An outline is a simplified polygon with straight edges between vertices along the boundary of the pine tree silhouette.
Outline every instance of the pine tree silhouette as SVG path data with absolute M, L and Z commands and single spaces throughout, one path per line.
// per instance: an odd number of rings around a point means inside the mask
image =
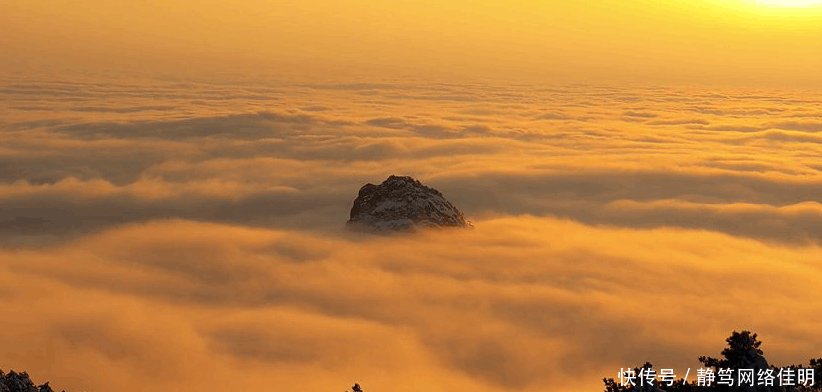
M 699 360 L 705 368 L 711 368 L 715 375 L 719 369 L 753 369 L 755 374 L 760 370 L 772 370 L 775 375 L 780 369 L 769 365 L 761 348 L 762 342 L 758 339 L 758 335 L 749 331 L 734 332 L 726 339 L 727 347 L 722 350 L 720 358 L 705 356 L 699 356 Z M 625 385 L 611 378 L 604 378 L 604 392 L 753 392 L 822 392 L 822 382 L 816 382 L 811 386 L 797 385 L 790 385 L 780 386 L 778 382 L 773 386 L 758 385 L 754 386 L 747 385 L 743 386 L 736 385 L 731 386 L 714 383 L 710 386 L 698 386 L 695 381 L 688 381 L 680 378 L 672 385 L 638 385 Z M 809 360 L 809 365 L 790 365 L 785 367 L 795 370 L 802 369 L 813 369 L 816 377 L 822 377 L 822 357 Z M 635 375 L 644 369 L 653 369 L 652 365 L 646 362 L 642 367 L 633 369 Z

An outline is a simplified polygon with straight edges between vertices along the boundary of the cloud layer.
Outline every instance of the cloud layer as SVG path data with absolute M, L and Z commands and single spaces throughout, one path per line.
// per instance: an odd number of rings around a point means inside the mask
M 650 358 L 667 366 L 691 367 L 699 354 L 715 354 L 723 338 L 735 327 L 759 331 L 772 361 L 799 362 L 811 357 L 820 311 L 813 299 L 820 273 L 822 218 L 821 99 L 809 93 L 790 91 L 623 89 L 588 86 L 562 87 L 386 84 L 308 85 L 274 83 L 176 84 L 154 81 L 108 83 L 21 81 L 3 83 L 0 139 L 0 311 L 11 315 L 0 338 L 2 365 L 24 368 L 68 390 L 140 390 L 148 373 L 166 390 L 271 388 L 286 384 L 301 390 L 335 390 L 358 380 L 372 390 L 595 390 L 601 378 Z M 361 184 L 380 181 L 390 174 L 409 174 L 441 190 L 475 222 L 476 230 L 429 232 L 407 237 L 363 237 L 342 230 L 352 200 Z

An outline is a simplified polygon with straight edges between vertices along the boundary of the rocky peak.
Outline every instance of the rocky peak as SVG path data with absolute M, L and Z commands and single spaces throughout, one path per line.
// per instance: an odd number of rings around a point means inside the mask
M 354 201 L 348 223 L 349 227 L 379 231 L 400 231 L 428 227 L 471 227 L 470 223 L 466 221 L 463 214 L 454 206 L 436 189 L 423 185 L 420 181 L 408 176 L 398 176 L 392 175 L 379 185 L 367 184 L 360 189 L 357 197 Z

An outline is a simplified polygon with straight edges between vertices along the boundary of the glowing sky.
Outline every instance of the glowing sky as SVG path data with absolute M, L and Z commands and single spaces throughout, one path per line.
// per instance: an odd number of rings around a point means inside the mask
M 357 380 L 370 392 L 594 391 L 620 368 L 651 360 L 658 366 L 695 368 L 698 355 L 717 355 L 731 330 L 747 328 L 760 333 L 768 359 L 775 364 L 801 363 L 820 355 L 822 227 L 822 7 L 811 2 L 758 0 L 442 1 L 9 0 L 0 3 L 0 315 L 0 362 L 0 369 L 16 368 L 67 391 L 146 391 L 225 390 L 341 391 Z M 425 232 L 391 238 L 351 233 L 342 228 L 358 188 L 392 174 L 411 175 L 439 189 L 475 223 L 475 230 Z
M 818 6 L 822 3 L 822 1 L 816 0 L 757 0 L 759 4 L 763 4 L 772 6 L 777 7 L 805 7 L 803 8 Z
M 525 80 L 530 81 L 592 81 L 669 84 L 673 83 L 820 86 L 822 62 L 822 10 L 809 1 L 749 0 L 605 0 L 593 2 L 559 1 L 498 1 L 436 0 L 379 2 L 360 0 L 326 1 L 285 1 L 255 0 L 241 1 L 81 0 L 77 1 L 45 0 L 34 2 L 13 0 L 0 3 L 0 40 L 6 69 L 47 72 L 67 68 L 84 71 L 121 70 L 192 76 L 218 72 L 312 78 L 356 77 Z

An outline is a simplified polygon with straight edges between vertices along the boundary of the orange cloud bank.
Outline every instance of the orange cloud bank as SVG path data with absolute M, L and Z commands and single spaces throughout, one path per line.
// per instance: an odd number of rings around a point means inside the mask
M 820 311 L 818 300 L 822 179 L 818 96 L 791 91 L 632 89 L 583 86 L 563 87 L 387 84 L 343 85 L 261 83 L 168 85 L 163 83 L 6 82 L 0 93 L 9 106 L 0 109 L 0 311 L 4 315 L 0 337 L 0 365 L 25 370 L 66 390 L 145 390 L 250 389 L 341 390 L 357 380 L 370 391 L 598 390 L 601 378 L 646 360 L 674 368 L 695 367 L 698 354 L 717 354 L 722 339 L 733 329 L 748 328 L 760 332 L 770 361 L 793 364 L 818 355 Z M 348 233 L 342 228 L 358 187 L 393 174 L 411 174 L 440 189 L 475 222 L 476 230 L 426 232 L 405 236 L 370 236 Z
M 681 368 L 695 365 L 695 356 L 716 351 L 718 342 L 732 328 L 753 328 L 768 337 L 770 358 L 789 361 L 815 355 L 820 307 L 813 299 L 822 270 L 814 263 L 822 254 L 818 247 L 785 248 L 708 232 L 667 229 L 645 230 L 591 227 L 553 218 L 520 217 L 483 220 L 472 231 L 433 231 L 405 237 L 326 235 L 175 220 L 162 220 L 112 229 L 45 250 L 3 250 L 0 276 L 4 333 L 0 338 L 5 361 L 50 377 L 53 383 L 75 390 L 143 390 L 147 383 L 164 390 L 257 389 L 287 385 L 306 390 L 334 390 L 357 380 L 373 390 L 411 391 L 416 390 L 596 390 L 600 377 L 653 355 L 656 361 Z

